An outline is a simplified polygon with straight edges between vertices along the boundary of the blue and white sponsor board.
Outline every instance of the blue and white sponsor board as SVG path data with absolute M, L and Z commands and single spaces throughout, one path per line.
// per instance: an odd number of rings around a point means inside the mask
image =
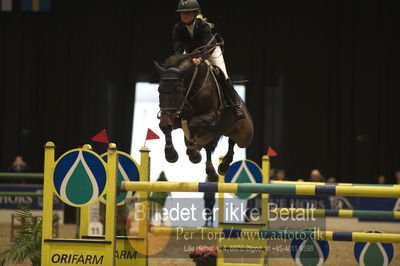
M 128 154 L 124 152 L 118 151 L 117 182 L 117 187 L 119 187 L 122 181 L 140 181 L 139 166 L 133 158 Z M 135 191 L 129 191 L 127 192 L 122 192 L 118 193 L 117 198 L 117 202 L 118 206 L 124 205 L 132 199 L 133 199 L 136 193 Z M 101 158 L 107 163 L 107 153 L 101 155 Z M 105 204 L 106 194 L 99 200 Z
M 354 243 L 354 255 L 359 265 L 364 266 L 386 266 L 390 264 L 392 260 L 394 255 L 394 251 L 393 244 L 389 243 L 375 243 L 359 242 Z M 368 233 L 381 233 L 383 232 L 377 231 L 368 231 Z
M 290 249 L 292 257 L 297 265 L 306 266 L 319 266 L 323 264 L 328 258 L 329 254 L 329 241 L 306 239 L 299 239 L 297 240 L 295 239 L 291 241 Z
M 248 160 L 242 160 L 233 163 L 230 167 L 228 172 L 225 176 L 225 183 L 262 183 L 263 181 L 262 171 L 258 165 L 252 161 Z M 232 195 L 236 198 L 241 199 L 251 199 L 257 196 L 257 194 L 245 193 L 237 193 Z
M 56 163 L 53 176 L 54 188 L 61 200 L 69 205 L 77 207 L 88 206 L 99 200 L 103 193 L 105 193 L 106 181 L 106 167 L 104 162 L 99 155 L 92 151 L 84 149 L 74 149 L 61 156 Z

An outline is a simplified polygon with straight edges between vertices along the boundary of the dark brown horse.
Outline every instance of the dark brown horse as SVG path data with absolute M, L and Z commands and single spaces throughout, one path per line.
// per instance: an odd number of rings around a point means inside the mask
M 229 136 L 229 149 L 218 169 L 219 174 L 224 174 L 229 170 L 229 166 L 233 159 L 234 150 L 233 149 L 235 144 L 242 148 L 248 147 L 252 141 L 253 135 L 253 125 L 251 116 L 242 100 L 242 105 L 247 117 L 235 122 L 232 108 L 224 104 L 221 95 L 219 95 L 216 75 L 211 74 L 210 66 L 203 62 L 197 67 L 184 55 L 173 55 L 167 59 L 162 66 L 155 62 L 155 66 L 161 77 L 159 86 L 160 118 L 160 128 L 166 136 L 165 154 L 166 160 L 172 163 L 178 161 L 178 154 L 173 145 L 171 135 L 171 131 L 178 128 L 182 128 L 185 134 L 185 142 L 187 149 L 186 153 L 192 163 L 199 163 L 201 160 L 200 150 L 205 147 L 207 156 L 206 167 L 207 177 L 209 181 L 217 181 L 217 175 L 211 161 L 211 156 L 216 147 L 221 136 Z

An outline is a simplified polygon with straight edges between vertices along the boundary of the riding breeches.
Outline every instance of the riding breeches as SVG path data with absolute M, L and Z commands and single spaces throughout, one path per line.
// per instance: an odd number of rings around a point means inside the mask
M 225 79 L 228 79 L 229 77 L 227 73 L 227 72 L 224 60 L 223 54 L 221 50 L 220 46 L 216 46 L 213 52 L 209 58 L 209 60 L 211 63 L 211 64 L 215 65 L 220 68 L 223 73 L 224 73 Z

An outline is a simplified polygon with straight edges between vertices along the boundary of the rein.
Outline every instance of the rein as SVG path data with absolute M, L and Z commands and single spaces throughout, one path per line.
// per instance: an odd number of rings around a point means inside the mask
M 222 50 L 222 48 L 224 45 L 224 41 L 222 37 L 217 33 L 215 34 L 214 34 L 210 41 L 205 45 L 201 46 L 197 48 L 187 55 L 188 58 L 192 58 L 203 57 L 203 56 L 208 57 L 210 56 L 213 50 L 216 46 L 220 46 Z M 220 42 L 213 43 L 218 37 L 219 41 Z
M 194 81 L 197 76 L 198 72 L 198 65 L 196 65 L 195 68 L 194 72 L 187 91 L 183 101 L 181 105 L 178 109 L 176 116 L 176 118 L 179 118 L 182 111 L 184 107 L 188 102 L 188 99 L 187 101 L 190 92 L 193 86 Z

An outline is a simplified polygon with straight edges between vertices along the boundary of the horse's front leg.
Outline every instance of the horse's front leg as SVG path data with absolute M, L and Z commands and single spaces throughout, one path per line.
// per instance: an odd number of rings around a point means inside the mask
M 187 148 L 186 153 L 189 157 L 189 160 L 193 163 L 197 164 L 197 163 L 201 162 L 202 158 L 202 156 L 195 143 L 193 139 L 188 140 L 185 136 L 185 144 Z
M 165 157 L 168 162 L 173 163 L 177 161 L 179 157 L 177 152 L 176 151 L 172 142 L 172 138 L 171 133 L 173 129 L 172 121 L 171 120 L 169 116 L 165 115 L 161 115 L 160 122 L 159 126 L 163 133 L 164 133 L 166 142 L 164 151 L 165 153 Z
M 236 144 L 235 141 L 230 138 L 229 139 L 229 146 L 227 154 L 224 157 L 218 168 L 218 170 L 219 174 L 224 175 L 228 172 L 231 161 L 232 163 L 234 152 L 234 145 Z
M 178 160 L 179 156 L 175 149 L 173 144 L 172 141 L 171 131 L 166 131 L 168 132 L 164 132 L 166 142 L 164 151 L 166 160 L 170 163 L 174 163 Z
M 206 164 L 207 181 L 210 182 L 218 182 L 218 179 L 219 177 L 215 170 L 215 169 L 212 163 L 211 156 L 214 149 L 215 148 L 213 143 L 209 143 L 205 148 L 207 157 Z

